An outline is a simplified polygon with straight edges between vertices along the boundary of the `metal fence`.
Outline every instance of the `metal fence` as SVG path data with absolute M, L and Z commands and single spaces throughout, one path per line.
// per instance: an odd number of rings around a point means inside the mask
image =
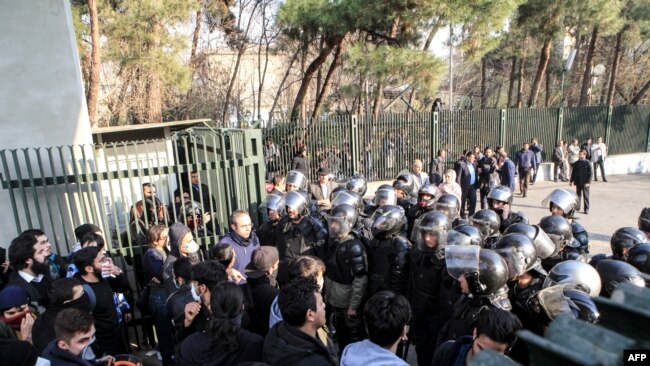
M 371 115 L 337 116 L 310 120 L 304 125 L 297 122 L 277 122 L 269 124 L 263 131 L 265 142 L 271 140 L 279 152 L 279 156 L 268 170 L 267 179 L 275 172 L 285 172 L 291 169 L 293 156 L 300 146 L 305 145 L 308 151 L 309 171 L 310 179 L 316 179 L 318 167 L 328 167 L 338 180 L 356 173 L 362 173 L 372 181 L 393 179 L 400 170 L 409 169 L 414 159 L 422 159 L 426 170 L 438 149 L 443 148 L 448 151 L 448 162 L 452 163 L 465 149 L 470 149 L 474 146 L 502 146 L 512 155 L 535 136 L 544 147 L 543 158 L 549 161 L 554 147 L 559 139 L 584 141 L 588 137 L 603 137 L 608 146 L 609 154 L 620 154 L 650 151 L 650 105 L 629 106 L 631 105 L 611 107 L 601 106 L 589 107 L 534 109 L 504 109 L 397 114 L 381 114 L 376 119 Z
M 228 226 L 229 213 L 237 209 L 248 209 L 255 224 L 260 220 L 257 209 L 265 195 L 261 130 L 213 130 L 205 128 L 194 128 L 173 134 L 170 139 L 134 141 L 88 145 L 0 150 L 1 183 L 10 200 L 17 234 L 28 228 L 44 229 L 59 254 L 69 252 L 75 243 L 74 228 L 85 223 L 94 223 L 102 229 L 108 251 L 132 257 L 135 249 L 140 245 L 149 226 L 158 223 L 169 224 L 173 222 L 193 223 L 194 236 L 204 248 L 218 240 Z M 196 201 L 203 211 L 211 213 L 211 223 L 185 209 L 183 200 Z M 144 184 L 154 184 L 154 197 L 144 197 Z M 192 189 L 193 182 L 206 189 L 207 196 Z M 191 172 L 198 172 L 198 182 L 191 181 Z

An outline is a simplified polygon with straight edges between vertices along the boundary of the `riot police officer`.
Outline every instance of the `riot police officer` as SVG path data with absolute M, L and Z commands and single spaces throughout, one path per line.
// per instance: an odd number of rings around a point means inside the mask
M 408 228 L 407 232 L 410 237 L 416 219 L 426 213 L 434 210 L 434 205 L 437 197 L 440 196 L 439 190 L 434 186 L 428 184 L 421 187 L 418 191 L 417 205 L 412 206 L 407 213 L 408 223 Z
M 364 176 L 360 174 L 356 174 L 349 178 L 346 184 L 346 189 L 352 192 L 356 192 L 362 197 L 364 197 L 367 191 L 367 181 Z
M 285 197 L 285 202 L 287 215 L 281 218 L 275 229 L 275 242 L 279 253 L 280 261 L 278 272 L 278 283 L 283 284 L 288 283 L 287 263 L 292 259 L 302 255 L 315 255 L 319 257 L 323 256 L 323 252 L 327 238 L 327 232 L 320 221 L 309 216 L 308 207 L 309 201 L 306 192 L 300 191 L 289 191 Z
M 411 237 L 414 246 L 411 250 L 410 257 L 411 269 L 409 277 L 408 294 L 413 315 L 411 330 L 414 340 L 419 365 L 430 365 L 432 361 L 435 341 L 442 325 L 442 321 L 440 309 L 440 293 L 441 283 L 446 270 L 444 259 L 444 250 L 446 246 L 448 233 L 451 228 L 451 224 L 447 216 L 439 212 L 433 211 L 424 214 L 415 221 L 414 227 Z
M 487 195 L 487 199 L 488 207 L 497 213 L 501 220 L 499 231 L 502 233 L 511 225 L 517 223 L 528 223 L 528 219 L 524 213 L 520 211 L 517 212 L 511 211 L 511 208 L 513 200 L 513 194 L 509 187 L 503 186 L 496 186 L 491 189 Z
M 639 270 L 630 264 L 619 260 L 609 259 L 605 259 L 598 262 L 596 269 L 599 273 L 602 285 L 600 295 L 601 296 L 609 298 L 618 285 L 624 283 L 629 283 L 635 286 L 641 287 L 645 287 L 645 282 L 641 276 Z
M 285 213 L 285 209 L 284 194 L 269 194 L 263 203 L 259 207 L 259 212 L 267 216 L 267 220 L 257 229 L 256 234 L 260 241 L 260 245 L 265 246 L 275 246 L 274 233 L 276 227 Z
M 562 249 L 560 241 L 555 242 L 537 225 L 533 225 L 522 223 L 518 223 L 512 225 L 506 229 L 505 234 L 519 233 L 527 236 L 533 243 L 535 247 L 538 260 L 542 260 L 557 255 Z
M 442 194 L 436 201 L 434 205 L 434 210 L 442 213 L 448 216 L 449 219 L 452 223 L 452 228 L 468 222 L 459 218 L 460 212 L 460 200 L 455 196 L 451 194 Z
M 381 184 L 377 189 L 373 198 L 372 205 L 368 205 L 364 208 L 363 215 L 368 218 L 372 216 L 376 209 L 385 205 L 397 205 L 397 197 L 395 191 L 391 185 L 387 184 Z M 368 222 L 368 226 L 369 228 L 372 222 Z
M 482 234 L 478 228 L 472 225 L 468 224 L 463 224 L 454 227 L 450 230 L 447 241 L 448 245 L 473 245 L 482 246 L 483 242 Z
M 646 242 L 647 239 L 644 232 L 633 227 L 624 227 L 615 231 L 610 240 L 610 246 L 612 253 L 610 257 L 604 254 L 599 254 L 594 256 L 589 263 L 593 266 L 596 267 L 601 260 L 606 259 L 611 259 L 623 261 L 627 261 L 627 252 L 633 247 L 638 244 Z
M 543 288 L 547 288 L 559 284 L 571 283 L 575 285 L 575 288 L 593 297 L 600 295 L 602 285 L 600 277 L 596 269 L 586 263 L 575 260 L 566 260 L 555 265 L 548 273 L 548 275 L 544 281 Z
M 552 215 L 544 217 L 540 222 L 539 226 L 555 244 L 556 248 L 560 249 L 557 253 L 542 260 L 542 265 L 545 270 L 548 271 L 560 262 L 567 260 L 577 260 L 587 263 L 587 257 L 585 253 L 580 251 L 578 247 L 574 242 L 571 225 L 568 220 L 561 216 Z
M 329 237 L 327 249 L 325 287 L 325 296 L 328 304 L 332 306 L 334 321 L 339 348 L 342 350 L 350 343 L 363 339 L 364 328 L 361 313 L 361 305 L 366 293 L 368 279 L 367 272 L 367 260 L 365 248 L 360 239 L 354 234 L 353 229 L 358 219 L 358 210 L 347 204 L 341 204 L 334 207 L 326 217 L 328 228 Z
M 638 228 L 643 231 L 646 235 L 648 239 L 648 242 L 650 242 L 650 207 L 646 207 L 644 208 L 643 208 L 639 216 L 638 221 Z
M 496 242 L 500 238 L 500 233 L 499 229 L 501 225 L 500 219 L 496 212 L 492 210 L 486 209 L 484 210 L 479 210 L 472 215 L 469 220 L 472 225 L 478 228 L 482 235 L 483 239 L 483 247 L 487 249 L 493 249 Z
M 542 205 L 549 207 L 551 215 L 564 217 L 569 221 L 572 226 L 572 231 L 581 235 L 577 236 L 578 241 L 575 240 L 567 245 L 573 248 L 573 253 L 580 253 L 585 259 L 589 253 L 588 242 L 588 235 L 585 229 L 574 220 L 574 215 L 579 204 L 578 196 L 573 191 L 563 188 L 559 188 L 554 190 L 542 201 Z
M 373 215 L 371 229 L 373 237 L 367 249 L 369 277 L 367 293 L 369 297 L 380 291 L 391 290 L 398 294 L 404 294 L 406 287 L 410 267 L 409 260 L 409 255 L 411 248 L 411 244 L 401 233 L 405 220 L 404 210 L 399 206 L 385 205 L 378 208 Z
M 416 204 L 416 200 L 414 196 L 413 197 L 414 184 L 412 176 L 409 174 L 400 174 L 397 178 L 393 183 L 393 187 L 395 191 L 397 198 L 397 205 L 402 207 L 406 213 L 410 208 Z
M 629 263 L 638 269 L 642 272 L 646 274 L 650 274 L 650 243 L 641 243 L 643 244 L 638 244 L 631 248 L 628 252 L 627 259 L 627 263 Z
M 298 190 L 306 191 L 308 186 L 308 180 L 306 176 L 301 172 L 296 170 L 292 170 L 287 173 L 286 181 L 286 190 L 287 192 L 291 191 Z

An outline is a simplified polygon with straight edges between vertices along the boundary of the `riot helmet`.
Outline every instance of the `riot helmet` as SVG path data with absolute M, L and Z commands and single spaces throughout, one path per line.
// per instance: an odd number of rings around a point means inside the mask
M 460 202 L 458 198 L 454 195 L 450 194 L 442 194 L 434 204 L 434 210 L 441 212 L 447 215 L 450 221 L 454 220 L 458 217 L 460 208 Z
M 418 200 L 417 200 L 419 208 L 433 209 L 437 196 L 439 196 L 439 190 L 433 185 L 428 184 L 421 187 L 418 191 Z
M 593 297 L 598 296 L 601 290 L 601 280 L 596 269 L 586 263 L 575 260 L 568 260 L 556 264 L 551 270 L 545 280 L 543 286 L 545 288 L 558 284 L 571 283 L 575 285 L 577 289 L 586 293 Z
M 539 304 L 540 310 L 544 311 L 549 320 L 553 320 L 561 315 L 565 315 L 575 319 L 580 319 L 590 323 L 596 323 L 599 318 L 599 312 L 590 296 L 577 289 L 574 284 L 559 284 L 540 290 L 534 297 L 534 301 Z
M 499 217 L 496 212 L 488 209 L 476 211 L 470 218 L 470 223 L 478 228 L 483 236 L 483 238 L 486 238 L 498 235 L 501 222 Z
M 356 174 L 349 179 L 346 185 L 346 187 L 349 191 L 358 193 L 362 198 L 366 194 L 367 188 L 367 181 L 364 176 L 360 174 Z
M 468 224 L 459 225 L 451 229 L 448 234 L 447 243 L 449 245 L 474 245 L 481 246 L 483 242 L 482 236 L 480 230 L 476 227 L 472 225 Z
M 405 222 L 405 213 L 403 207 L 392 205 L 385 205 L 376 209 L 371 218 L 372 223 L 371 228 L 372 236 L 380 238 L 384 238 L 399 233 Z
M 392 185 L 395 190 L 400 190 L 404 192 L 405 198 L 407 198 L 414 195 L 413 192 L 415 185 L 413 179 L 409 173 L 400 173 Z
M 650 243 L 643 243 L 636 245 L 629 250 L 627 254 L 627 262 L 635 267 L 640 271 L 646 274 L 650 274 Z
M 353 207 L 346 204 L 342 204 L 335 207 L 331 210 L 330 214 L 325 216 L 328 226 L 329 237 L 337 239 L 342 238 L 348 235 L 356 223 L 358 218 L 358 211 Z
M 492 188 L 488 194 L 487 199 L 488 207 L 496 212 L 500 217 L 503 213 L 503 208 L 496 208 L 495 205 L 496 202 L 501 202 L 512 205 L 513 200 L 513 196 L 512 192 L 509 187 L 500 185 Z
M 624 227 L 615 231 L 611 238 L 610 242 L 613 258 L 621 260 L 626 260 L 628 250 L 637 244 L 647 242 L 648 240 L 644 232 L 636 228 L 630 227 Z
M 600 295 L 609 298 L 617 286 L 622 283 L 628 283 L 640 287 L 645 287 L 645 282 L 641 276 L 640 271 L 635 267 L 628 263 L 619 260 L 611 259 L 604 259 L 599 262 L 596 269 L 600 277 L 602 284 Z
M 542 201 L 542 205 L 549 208 L 552 214 L 553 212 L 553 205 L 557 206 L 562 212 L 564 217 L 568 218 L 572 218 L 579 203 L 576 193 L 571 190 L 562 188 L 558 188 L 554 190 Z
M 547 216 L 541 219 L 539 226 L 555 244 L 556 248 L 556 254 L 560 252 L 565 246 L 570 244 L 573 240 L 572 229 L 570 224 L 567 219 L 561 216 L 557 216 L 551 215 L 552 216 Z
M 459 280 L 462 275 L 467 283 L 470 293 L 476 297 L 485 297 L 495 306 L 507 310 L 511 310 L 511 305 L 507 297 L 508 268 L 506 262 L 499 254 L 492 250 L 487 249 L 483 249 L 477 246 L 469 245 L 471 246 L 447 246 L 445 249 L 445 260 L 448 272 L 453 277 Z
M 332 193 L 331 207 L 336 207 L 340 205 L 348 205 L 359 211 L 363 209 L 363 202 L 361 196 L 357 193 L 348 191 L 344 189 L 336 194 Z
M 577 248 L 585 252 L 588 252 L 589 240 L 588 232 L 586 230 L 582 225 L 576 222 L 571 223 L 572 229 L 572 234 L 574 238 L 573 242 L 572 247 Z
M 285 204 L 287 212 L 292 220 L 294 220 L 300 217 L 308 215 L 308 200 L 306 192 L 302 191 L 289 191 L 285 196 Z M 296 210 L 298 217 L 293 217 L 289 209 Z
M 504 233 L 507 234 L 517 233 L 526 235 L 530 239 L 532 240 L 535 246 L 538 259 L 545 259 L 549 257 L 557 255 L 561 249 L 555 245 L 555 244 L 541 228 L 537 225 L 532 225 L 524 223 L 517 223 L 512 225 L 511 225 L 506 229 Z
M 415 222 L 411 237 L 411 241 L 423 252 L 434 252 L 439 259 L 442 259 L 447 241 L 448 233 L 451 228 L 451 224 L 447 216 L 439 212 L 431 211 L 419 217 Z
M 308 182 L 307 177 L 301 172 L 296 170 L 292 170 L 288 172 L 286 178 L 285 183 L 287 187 L 287 191 L 290 191 L 294 189 L 301 190 L 306 190 Z
M 650 232 L 650 207 L 646 207 L 644 208 L 643 208 L 639 216 L 638 221 L 638 228 L 643 231 L 647 233 Z M 649 239 L 650 241 L 650 236 Z
M 381 185 L 375 193 L 374 202 L 375 206 L 381 207 L 385 205 L 397 205 L 397 199 L 396 194 L 392 186 L 388 185 Z
M 534 267 L 537 262 L 536 250 L 534 245 L 530 238 L 525 235 L 516 233 L 502 236 L 495 244 L 495 251 L 504 258 L 508 266 L 509 279 L 514 279 L 517 277 L 522 275 Z
M 178 216 L 179 222 L 184 222 L 186 226 L 193 230 L 203 230 L 203 211 L 200 203 L 195 201 L 190 200 L 186 200 L 183 204 L 182 209 Z
M 267 215 L 270 221 L 275 222 L 279 220 L 285 213 L 285 206 L 284 195 L 278 194 L 268 194 L 264 202 L 260 204 L 258 211 Z

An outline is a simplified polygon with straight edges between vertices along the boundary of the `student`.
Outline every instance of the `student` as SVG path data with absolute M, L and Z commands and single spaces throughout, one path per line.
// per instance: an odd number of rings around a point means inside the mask
M 43 353 L 43 357 L 49 360 L 52 366 L 90 366 L 94 364 L 94 357 L 89 356 L 90 348 L 95 339 L 95 330 L 93 317 L 87 312 L 77 309 L 65 309 L 58 314 L 54 323 L 56 338 L 49 343 Z

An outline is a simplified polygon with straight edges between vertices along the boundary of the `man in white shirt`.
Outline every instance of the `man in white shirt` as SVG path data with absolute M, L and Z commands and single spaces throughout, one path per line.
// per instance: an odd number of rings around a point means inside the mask
M 607 154 L 607 149 L 606 145 L 603 141 L 603 137 L 598 137 L 596 144 L 591 145 L 591 162 L 593 163 L 593 167 L 594 181 L 597 181 L 597 170 L 599 166 L 600 168 L 603 183 L 607 181 L 605 174 L 604 162 L 606 158 Z
M 412 166 L 412 172 L 409 174 L 412 176 L 414 183 L 413 193 L 417 196 L 417 193 L 422 186 L 429 184 L 429 175 L 423 172 L 423 162 L 419 159 L 414 159 Z
M 30 298 L 32 305 L 36 308 L 39 315 L 43 312 L 48 304 L 48 292 L 51 282 L 49 265 L 46 259 L 46 248 L 32 235 L 20 235 L 12 240 L 8 251 L 8 255 L 10 259 L 10 264 L 13 270 L 8 281 L 8 285 L 13 284 L 20 286 L 26 291 Z

